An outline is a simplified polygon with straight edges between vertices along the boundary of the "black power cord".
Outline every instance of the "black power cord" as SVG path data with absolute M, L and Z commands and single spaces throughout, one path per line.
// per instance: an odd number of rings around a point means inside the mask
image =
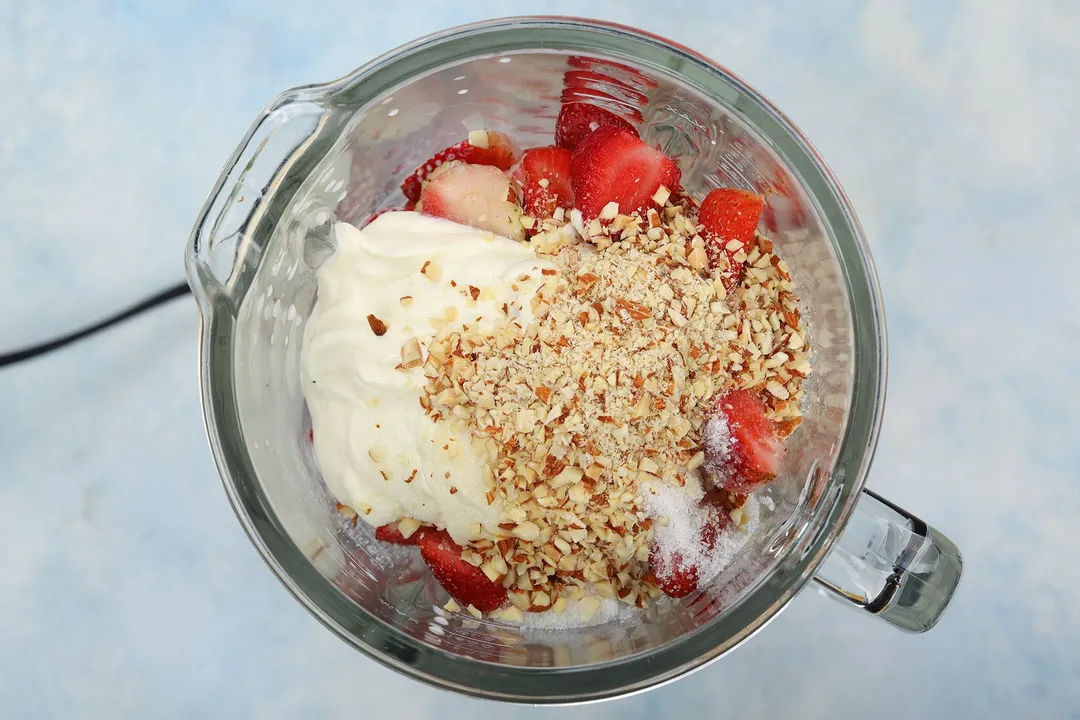
M 174 299 L 188 295 L 191 290 L 186 282 L 170 287 L 132 306 L 102 320 L 92 325 L 44 343 L 0 355 L 0 367 L 16 364 L 54 351 L 106 329 L 114 325 L 164 304 Z

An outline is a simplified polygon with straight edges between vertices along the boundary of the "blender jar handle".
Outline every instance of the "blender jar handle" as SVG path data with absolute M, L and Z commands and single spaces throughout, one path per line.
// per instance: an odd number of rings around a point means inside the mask
M 242 142 L 229 159 L 201 211 L 188 243 L 185 260 L 189 283 L 200 306 L 207 312 L 218 296 L 228 297 L 247 255 L 253 251 L 245 240 L 253 224 L 268 211 L 268 202 L 278 189 L 277 184 L 285 169 L 310 143 L 326 122 L 327 109 L 322 103 L 328 91 L 318 85 L 287 91 L 266 106 L 249 129 Z
M 865 488 L 863 494 L 842 534 L 829 555 L 816 573 L 816 581 L 839 597 L 906 631 L 918 633 L 927 631 L 937 623 L 952 597 L 962 574 L 962 557 L 958 549 L 950 540 L 918 518 Z

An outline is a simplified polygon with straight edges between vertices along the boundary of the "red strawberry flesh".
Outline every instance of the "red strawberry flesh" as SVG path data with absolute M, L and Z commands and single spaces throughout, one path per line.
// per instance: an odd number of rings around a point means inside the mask
M 704 199 L 700 208 L 698 222 L 705 226 L 702 234 L 705 240 L 705 248 L 712 268 L 721 272 L 725 286 L 729 290 L 737 283 L 742 272 L 743 263 L 734 258 L 739 252 L 748 248 L 755 235 L 764 205 L 764 198 L 754 193 L 736 188 L 719 188 L 711 191 Z
M 571 179 L 571 151 L 564 148 L 554 147 L 545 147 L 526 150 L 519 165 L 522 176 L 523 205 L 526 213 L 537 218 L 550 218 L 558 207 L 571 208 L 575 204 Z
M 450 538 L 449 534 L 442 530 L 425 530 L 419 540 L 421 555 L 442 587 L 456 600 L 463 605 L 471 605 L 481 612 L 491 612 L 497 609 L 506 601 L 508 591 L 500 585 L 492 582 L 482 570 L 465 561 L 461 556 L 462 548 Z
M 597 217 L 609 202 L 616 202 L 620 213 L 627 215 L 643 211 L 655 204 L 652 198 L 661 186 L 671 190 L 679 186 L 681 171 L 675 163 L 661 152 L 640 140 L 635 132 L 619 127 L 607 126 L 596 130 L 579 143 L 573 154 L 571 168 L 572 186 L 577 207 L 587 221 Z
M 671 557 L 664 561 L 656 559 L 654 554 L 651 563 L 657 584 L 666 595 L 673 598 L 682 598 L 697 590 L 698 580 L 698 572 L 697 567 L 685 561 L 681 553 L 673 553 Z
M 702 500 L 696 511 L 701 514 L 701 529 L 697 547 L 665 552 L 661 552 L 655 542 L 650 552 L 650 566 L 658 585 L 665 594 L 673 598 L 683 598 L 698 589 L 699 581 L 699 564 L 708 563 L 720 533 L 730 525 L 730 514 L 717 501 L 715 497 L 707 494 Z
M 779 470 L 783 449 L 775 423 L 767 418 L 765 405 L 757 394 L 749 390 L 738 390 L 725 393 L 717 398 L 714 405 L 714 416 L 705 423 L 705 440 L 706 466 L 716 475 L 718 485 L 732 493 L 744 494 L 772 480 Z
M 398 527 L 398 523 L 391 523 L 377 528 L 375 532 L 375 538 L 382 542 L 400 545 L 416 545 L 420 534 L 419 529 L 408 538 L 404 537 Z
M 562 105 L 556 122 L 555 137 L 555 146 L 572 150 L 588 135 L 602 127 L 620 127 L 638 136 L 636 129 L 626 120 L 613 113 L 598 106 L 583 102 L 573 102 Z

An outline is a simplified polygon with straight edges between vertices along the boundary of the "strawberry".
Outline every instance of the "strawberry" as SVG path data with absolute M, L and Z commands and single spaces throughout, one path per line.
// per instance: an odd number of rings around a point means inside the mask
M 486 131 L 486 142 L 481 139 L 478 145 L 472 142 L 478 138 L 471 138 L 441 150 L 422 165 L 402 183 L 401 189 L 408 201 L 415 202 L 419 199 L 424 181 L 442 164 L 457 160 L 471 164 L 492 166 L 504 171 L 509 169 L 516 161 L 516 152 L 510 138 L 502 133 Z
M 572 102 L 562 105 L 556 122 L 555 137 L 556 146 L 572 150 L 589 134 L 602 127 L 619 127 L 633 133 L 636 138 L 637 130 L 626 120 L 609 111 L 595 105 L 583 102 Z
M 759 222 L 764 204 L 764 198 L 754 193 L 736 188 L 719 188 L 711 191 L 701 203 L 698 222 L 705 226 L 702 234 L 705 240 L 705 247 L 711 267 L 720 271 L 726 288 L 730 290 L 738 281 L 742 272 L 742 262 L 735 260 L 735 255 L 748 247 L 753 238 Z
M 521 223 L 521 208 L 516 202 L 516 194 L 507 175 L 495 167 L 450 162 L 433 173 L 425 184 L 416 209 L 425 214 L 446 219 L 517 240 L 524 240 L 524 229 Z
M 422 533 L 419 542 L 421 555 L 442 587 L 455 599 L 464 605 L 472 605 L 482 612 L 490 612 L 496 610 L 506 601 L 507 591 L 502 586 L 491 581 L 481 569 L 470 564 L 461 558 L 462 548 L 443 530 L 429 529 Z
M 387 543 L 401 545 L 416 545 L 423 531 L 417 530 L 408 538 L 404 537 L 398 528 L 398 523 L 391 523 L 376 528 L 375 535 L 376 540 Z
M 579 143 L 573 152 L 571 168 L 572 185 L 576 204 L 586 221 L 596 218 L 607 203 L 614 201 L 619 204 L 619 212 L 627 215 L 644 210 L 654 204 L 652 197 L 662 184 L 670 190 L 679 186 L 681 171 L 675 163 L 661 152 L 641 141 L 633 131 L 621 127 L 607 126 L 596 130 Z
M 676 552 L 669 558 L 660 558 L 655 545 L 650 554 L 650 564 L 658 585 L 665 594 L 673 598 L 682 598 L 697 590 L 699 578 L 698 566 L 687 561 L 682 553 Z M 707 494 L 698 508 L 704 515 L 700 538 L 700 548 L 687 552 L 695 556 L 707 556 L 714 548 L 719 535 L 731 522 L 729 512 L 724 510 L 717 502 L 715 498 Z
M 682 555 L 678 553 L 674 553 L 669 561 L 664 562 L 657 560 L 655 548 L 650 555 L 650 564 L 653 569 L 657 584 L 666 595 L 673 598 L 682 598 L 697 590 L 698 576 L 697 567 L 685 562 Z
M 714 417 L 705 424 L 705 440 L 706 466 L 716 474 L 718 485 L 730 493 L 745 494 L 776 477 L 784 449 L 777 433 L 777 425 L 766 417 L 766 406 L 757 394 L 748 390 L 735 390 L 719 395 L 714 404 Z M 710 431 L 710 424 L 717 422 L 726 425 L 726 433 Z M 724 441 L 718 444 L 711 441 L 716 437 L 722 437 Z
M 544 147 L 526 150 L 521 161 L 521 168 L 524 211 L 531 216 L 538 218 L 550 218 L 558 207 L 571 208 L 575 204 L 571 182 L 571 163 L 572 153 L 569 149 L 554 147 Z

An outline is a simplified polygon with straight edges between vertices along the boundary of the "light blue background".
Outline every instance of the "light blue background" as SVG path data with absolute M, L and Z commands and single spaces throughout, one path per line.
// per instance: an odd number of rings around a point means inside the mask
M 809 135 L 843 182 L 868 232 L 884 288 L 891 336 L 889 405 L 871 486 L 941 527 L 966 553 L 966 576 L 954 605 L 937 629 L 921 637 L 905 636 L 809 591 L 735 654 L 689 678 L 651 693 L 586 709 L 519 709 L 459 698 L 410 682 L 360 656 L 308 617 L 264 567 L 231 514 L 205 443 L 196 387 L 196 311 L 187 299 L 53 356 L 0 372 L 0 531 L 0 715 L 7 717 L 331 717 L 490 718 L 803 717 L 1080 717 L 1080 574 L 1076 569 L 1080 515 L 1078 262 L 1080 4 L 1066 0 L 822 2 L 520 2 L 467 0 L 436 4 L 351 2 L 0 2 L 0 349 L 55 335 L 178 280 L 188 231 L 220 168 L 261 105 L 285 87 L 334 78 L 402 42 L 452 24 L 523 12 L 591 15 L 644 27 L 709 54 L 764 91 Z

